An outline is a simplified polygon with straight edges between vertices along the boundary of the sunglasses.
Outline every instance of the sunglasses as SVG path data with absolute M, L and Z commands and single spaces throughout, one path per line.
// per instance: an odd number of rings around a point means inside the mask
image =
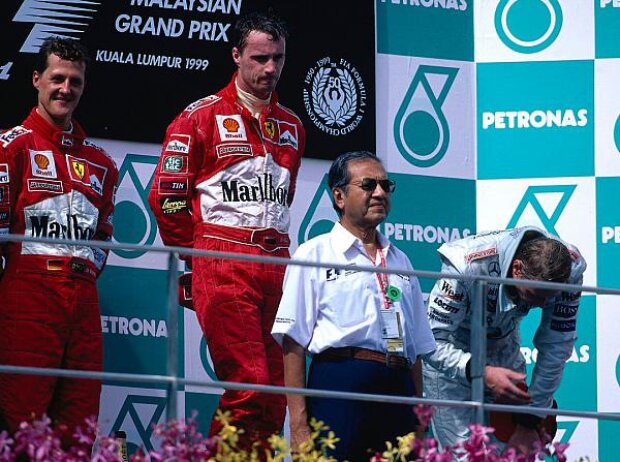
M 395 189 L 395 181 L 387 179 L 383 179 L 379 180 L 372 178 L 364 178 L 358 182 L 350 182 L 349 184 L 355 185 L 368 192 L 373 192 L 378 185 L 386 192 L 392 193 Z

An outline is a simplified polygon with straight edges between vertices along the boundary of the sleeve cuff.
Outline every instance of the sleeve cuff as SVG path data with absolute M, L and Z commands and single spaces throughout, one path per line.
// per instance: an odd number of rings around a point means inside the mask
M 472 380 L 471 375 L 471 357 L 467 362 L 465 368 L 465 375 L 466 379 L 470 384 Z

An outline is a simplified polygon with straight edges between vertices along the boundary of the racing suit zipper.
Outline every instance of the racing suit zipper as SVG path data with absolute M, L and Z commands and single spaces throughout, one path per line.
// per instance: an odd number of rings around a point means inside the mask
M 264 156 L 263 157 L 262 167 L 260 175 L 263 179 L 267 173 L 267 158 L 268 152 L 264 140 L 261 129 L 261 122 L 260 118 L 252 117 L 252 125 L 256 131 L 260 140 L 263 151 Z M 265 197 L 263 203 L 263 220 L 262 227 L 267 229 L 268 217 L 268 210 L 269 204 Z

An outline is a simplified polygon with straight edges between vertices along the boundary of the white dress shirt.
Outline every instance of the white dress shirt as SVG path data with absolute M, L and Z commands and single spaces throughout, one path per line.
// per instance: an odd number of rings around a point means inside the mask
M 382 337 L 381 312 L 385 305 L 377 273 L 356 270 L 355 266 L 368 266 L 373 264 L 361 241 L 337 222 L 331 232 L 312 239 L 300 246 L 292 257 L 299 260 L 350 265 L 351 270 L 342 270 L 292 265 L 287 266 L 283 288 L 283 294 L 272 331 L 274 337 L 281 345 L 285 334 L 312 354 L 316 354 L 332 347 L 359 347 L 387 353 L 387 341 Z M 430 329 L 418 280 L 414 276 L 390 274 L 388 286 L 397 286 L 403 296 L 391 305 L 400 315 L 404 345 L 404 355 L 413 362 L 419 356 L 435 350 L 435 340 Z M 412 270 L 412 266 L 406 255 L 390 243 L 386 237 L 377 232 L 378 240 L 388 269 Z

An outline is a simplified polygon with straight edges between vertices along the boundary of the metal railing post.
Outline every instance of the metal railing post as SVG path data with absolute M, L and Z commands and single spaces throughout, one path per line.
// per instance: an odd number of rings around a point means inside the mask
M 167 387 L 167 399 L 166 416 L 168 421 L 177 418 L 178 354 L 178 268 L 179 259 L 177 252 L 171 252 L 169 255 L 167 272 L 168 278 L 167 318 L 168 320 L 168 342 L 167 375 L 172 378 Z
M 470 335 L 471 353 L 472 401 L 478 402 L 480 406 L 476 408 L 475 417 L 475 423 L 484 424 L 484 409 L 482 405 L 484 401 L 486 354 L 486 297 L 485 297 L 487 282 L 483 281 L 475 281 L 475 287 L 479 290 L 473 292 L 478 296 L 472 297 L 472 318 Z

